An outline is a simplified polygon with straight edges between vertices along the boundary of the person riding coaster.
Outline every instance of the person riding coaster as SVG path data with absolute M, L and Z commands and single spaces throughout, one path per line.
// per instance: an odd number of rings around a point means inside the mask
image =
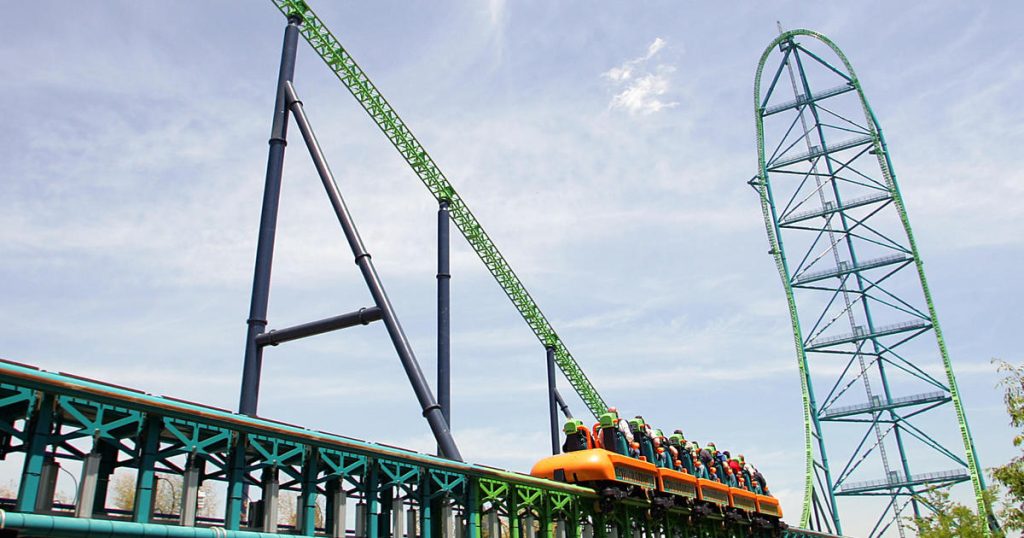
M 566 453 L 596 448 L 596 444 L 590 430 L 585 426 L 581 420 L 574 419 L 570 419 L 563 425 L 563 431 L 566 435 L 566 439 L 562 446 L 562 451 Z
M 626 456 L 632 456 L 630 448 L 634 441 L 632 434 L 625 420 L 619 417 L 616 408 L 609 408 L 608 412 L 602 414 L 599 418 L 599 423 L 596 425 L 598 432 L 597 436 L 600 447 L 606 450 Z
M 630 433 L 631 433 L 637 446 L 635 448 L 639 453 L 633 457 L 644 457 L 648 463 L 655 463 L 655 454 L 653 442 L 653 433 L 651 428 L 641 416 L 637 415 L 635 418 L 628 421 Z

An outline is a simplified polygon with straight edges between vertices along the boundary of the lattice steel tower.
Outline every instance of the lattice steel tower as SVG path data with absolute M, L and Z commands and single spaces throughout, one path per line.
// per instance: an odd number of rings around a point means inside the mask
M 914 497 L 928 489 L 971 481 L 979 510 L 989 514 L 983 499 L 984 481 L 919 255 L 879 123 L 867 102 L 851 64 L 836 45 L 822 35 L 806 30 L 783 32 L 762 54 L 755 79 L 755 112 L 758 142 L 759 172 L 750 183 L 759 193 L 769 241 L 788 299 L 802 387 L 805 419 L 806 481 L 801 526 L 842 533 L 837 497 L 843 498 L 843 508 L 873 514 L 869 535 L 903 534 L 902 518 L 928 509 Z

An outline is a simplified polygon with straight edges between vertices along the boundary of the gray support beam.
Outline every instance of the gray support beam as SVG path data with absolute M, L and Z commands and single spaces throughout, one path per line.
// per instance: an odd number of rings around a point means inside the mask
M 328 508 L 330 515 L 330 524 L 328 530 L 329 535 L 333 538 L 344 538 L 347 533 L 347 494 L 343 486 L 343 481 L 339 480 L 333 488 L 329 500 Z
M 405 516 L 404 505 L 402 499 L 395 499 L 392 501 L 391 512 L 391 536 L 394 538 L 400 538 L 404 535 Z
M 256 343 L 256 337 L 264 332 L 267 324 L 267 312 L 269 301 L 270 281 L 279 204 L 288 121 L 288 110 L 284 88 L 285 84 L 293 79 L 300 21 L 298 17 L 290 17 L 286 28 L 280 66 L 266 174 L 249 315 L 240 394 L 239 413 L 256 416 L 257 412 L 262 360 L 262 347 Z
M 444 538 L 456 538 L 454 515 L 451 504 L 444 502 L 442 509 L 443 535 Z
M 82 518 L 89 518 L 93 517 L 100 466 L 102 459 L 102 454 L 94 448 L 83 460 L 82 473 L 79 480 L 79 486 L 75 511 L 75 517 Z
M 195 526 L 198 506 L 198 497 L 202 470 L 201 461 L 194 457 L 190 457 L 182 478 L 182 493 L 179 522 L 183 526 Z
M 285 88 L 289 106 L 316 168 L 366 284 L 376 304 L 382 311 L 382 319 L 427 421 L 444 457 L 457 461 L 463 460 L 446 422 L 425 378 L 409 342 L 399 322 L 374 266 L 370 255 L 364 245 L 306 115 L 291 83 L 286 81 Z
M 501 530 L 500 521 L 496 509 L 492 508 L 492 510 L 486 514 L 486 526 L 491 537 L 499 537 L 501 534 Z
M 407 531 L 406 531 L 408 538 L 416 538 L 418 535 L 417 527 L 418 525 L 418 519 L 419 517 L 416 509 L 410 507 L 410 508 L 407 512 Z
M 256 343 L 261 346 L 274 345 L 293 340 L 359 325 L 366 325 L 372 322 L 380 320 L 382 312 L 377 306 L 366 308 L 362 308 L 356 311 L 278 330 L 273 330 L 256 336 Z
M 367 504 L 361 501 L 356 505 L 355 532 L 355 538 L 367 538 L 366 532 L 367 526 L 367 519 L 368 515 Z
M 40 476 L 39 490 L 35 512 L 41 514 L 48 514 L 52 512 L 53 503 L 56 490 L 57 480 L 60 469 L 60 463 L 49 457 L 43 464 Z
M 275 468 L 266 468 L 263 470 L 262 483 L 263 517 L 261 530 L 266 533 L 276 533 L 278 526 L 279 485 L 278 476 L 278 470 Z
M 450 262 L 449 203 L 446 199 L 439 203 L 437 242 L 438 240 L 437 279 L 437 381 L 438 403 L 445 421 L 451 428 L 450 341 Z
M 546 360 L 548 392 L 549 414 L 552 454 L 556 455 L 560 453 L 559 428 L 557 413 L 556 392 L 555 365 L 555 348 L 550 346 L 546 348 Z
M 556 388 L 554 392 L 555 399 L 558 406 L 561 410 L 563 415 L 566 419 L 572 419 L 573 416 L 568 406 L 562 397 L 560 393 Z

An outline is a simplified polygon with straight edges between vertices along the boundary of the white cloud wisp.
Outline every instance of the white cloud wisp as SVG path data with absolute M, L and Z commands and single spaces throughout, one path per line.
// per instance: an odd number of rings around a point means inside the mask
M 676 68 L 666 64 L 658 64 L 651 68 L 647 65 L 668 43 L 660 37 L 656 37 L 648 47 L 644 55 L 627 61 L 606 71 L 602 76 L 610 80 L 615 87 L 623 89 L 613 96 L 608 108 L 625 110 L 632 115 L 646 115 L 677 106 L 678 102 L 665 100 L 670 88 L 670 77 Z

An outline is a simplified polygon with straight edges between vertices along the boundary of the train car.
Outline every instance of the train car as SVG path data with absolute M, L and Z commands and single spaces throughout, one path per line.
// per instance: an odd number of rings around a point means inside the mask
M 698 506 L 698 513 L 702 515 L 722 515 L 730 505 L 729 487 L 721 483 L 705 479 L 697 479 L 698 487 L 698 499 L 704 502 Z
M 757 512 L 753 519 L 754 523 L 764 528 L 770 528 L 779 531 L 785 530 L 787 526 L 782 520 L 783 515 L 779 501 L 775 497 L 764 495 L 756 495 Z
M 654 500 L 654 505 L 660 509 L 678 508 L 693 509 L 698 498 L 698 485 L 697 478 L 689 474 L 665 468 L 658 468 L 658 493 Z
M 757 496 L 756 494 L 744 489 L 729 487 L 730 510 L 728 511 L 731 518 L 738 521 L 750 521 L 757 512 Z
M 602 449 L 588 449 L 560 454 L 543 459 L 536 463 L 530 472 L 531 476 L 590 487 L 600 494 L 603 506 L 607 507 L 608 503 L 631 496 L 646 498 L 649 492 L 659 487 L 658 468 L 650 463 Z
M 783 515 L 780 504 L 778 499 L 771 496 L 763 495 L 756 495 L 757 508 L 757 512 L 764 515 L 777 519 L 781 519 Z

